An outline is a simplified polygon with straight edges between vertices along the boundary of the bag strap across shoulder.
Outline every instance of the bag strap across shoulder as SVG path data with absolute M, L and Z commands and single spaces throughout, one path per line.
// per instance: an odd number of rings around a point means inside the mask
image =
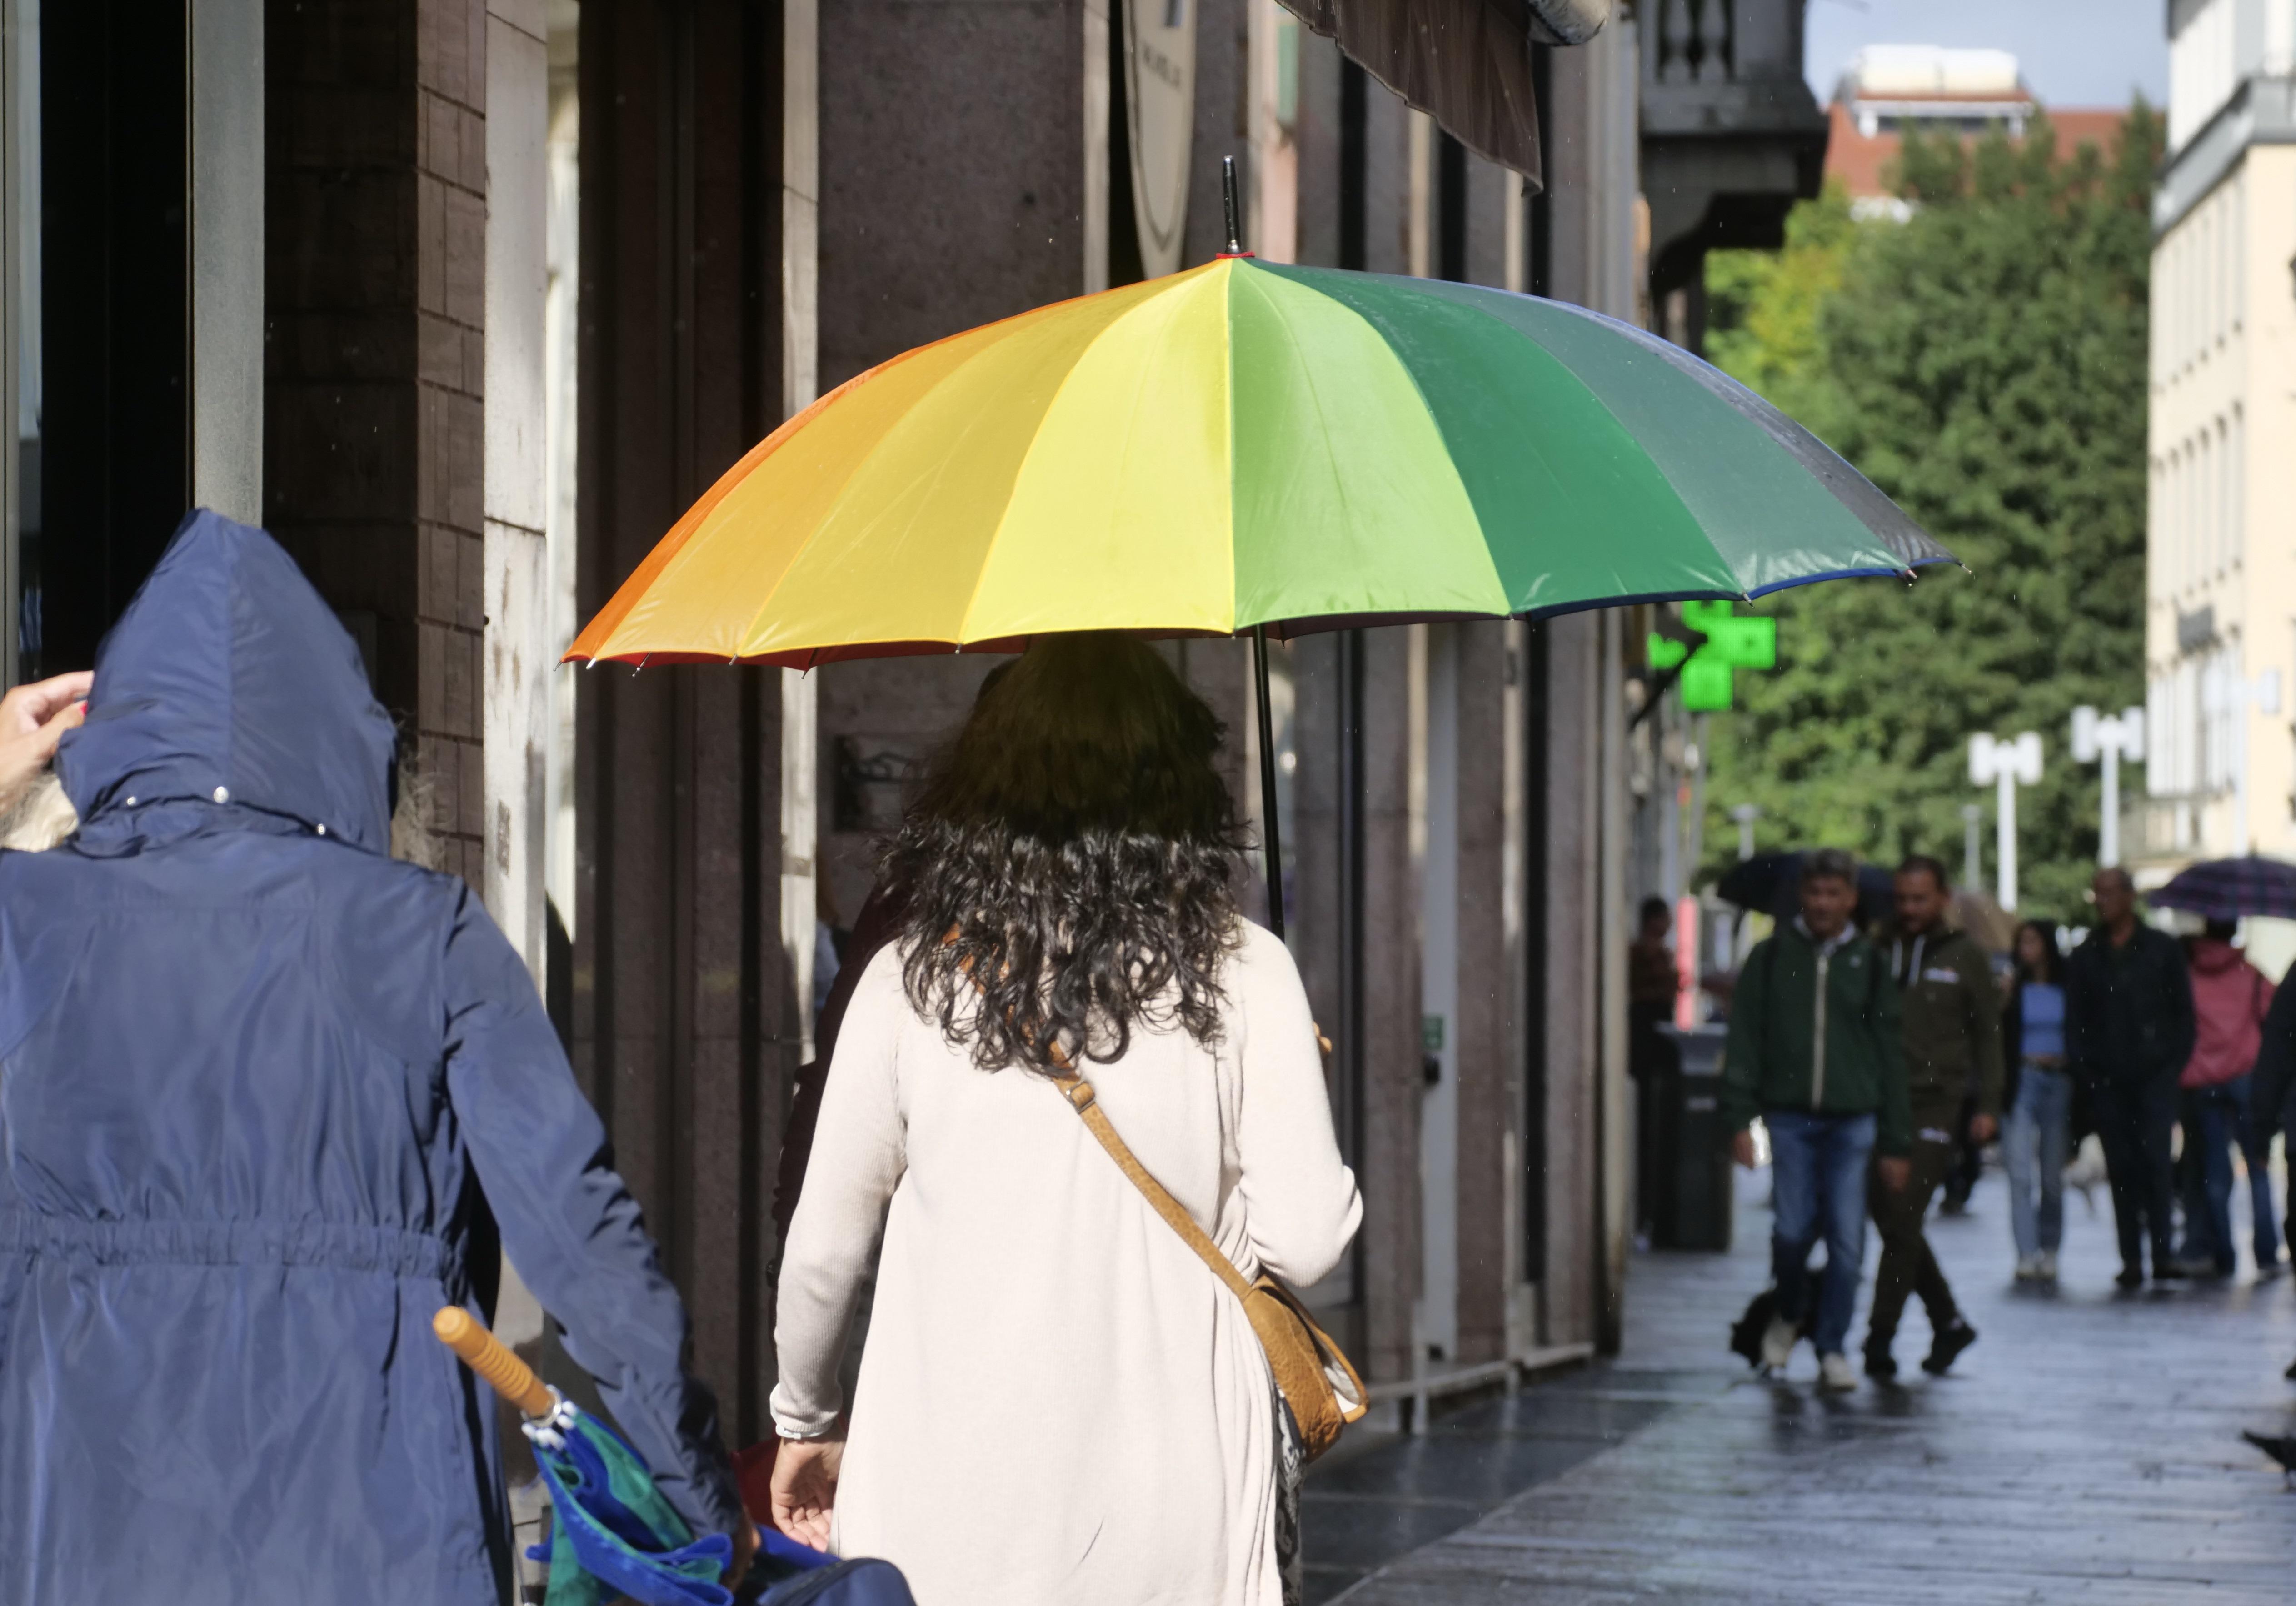
M 1160 1217 L 1248 1309 L 1254 1287 L 1176 1199 L 1146 1170 L 1101 1110 L 1092 1085 L 1079 1074 L 1057 1038 L 1049 1044 L 1048 1056 L 1058 1074 L 1054 1082 L 1120 1170 Z M 985 996 L 985 990 L 975 977 L 972 985 Z M 953 929 L 945 941 L 955 939 Z
M 1072 1070 L 1065 1054 L 1055 1045 L 1051 1057 L 1064 1074 L 1054 1083 L 1089 1130 L 1152 1209 L 1226 1284 L 1239 1300 L 1248 1300 L 1253 1287 L 1183 1206 L 1150 1174 L 1129 1149 L 1100 1107 L 1092 1084 Z

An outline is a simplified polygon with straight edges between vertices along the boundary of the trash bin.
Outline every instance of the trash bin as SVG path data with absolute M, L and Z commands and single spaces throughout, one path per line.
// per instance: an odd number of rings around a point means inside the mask
M 1722 1252 L 1732 1247 L 1734 1192 L 1728 1127 L 1721 1106 L 1722 1061 L 1727 1028 L 1717 1023 L 1685 1028 L 1660 1028 L 1678 1049 L 1680 1073 L 1665 1078 L 1657 1141 L 1644 1150 L 1660 1168 L 1652 1237 L 1655 1247 Z

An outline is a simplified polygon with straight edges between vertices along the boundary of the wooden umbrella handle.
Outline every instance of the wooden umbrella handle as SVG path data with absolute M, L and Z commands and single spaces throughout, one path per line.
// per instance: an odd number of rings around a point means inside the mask
M 548 1415 L 556 1405 L 556 1397 L 512 1351 L 495 1338 L 488 1329 L 460 1307 L 448 1306 L 439 1310 L 432 1323 L 436 1335 L 499 1395 L 517 1406 L 529 1419 Z

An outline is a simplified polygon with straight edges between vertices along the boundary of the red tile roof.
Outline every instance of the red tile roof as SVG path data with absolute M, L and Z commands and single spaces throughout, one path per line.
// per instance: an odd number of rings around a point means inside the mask
M 1888 176 L 1898 155 L 1902 137 L 1894 131 L 1867 136 L 1860 133 L 1845 103 L 1836 100 L 1830 108 L 1831 127 L 1825 166 L 1826 178 L 1841 180 L 1851 198 L 1891 195 Z M 2093 143 L 2109 152 L 2127 114 L 2121 111 L 2072 109 L 2049 111 L 2061 156 L 2069 157 L 2081 143 Z

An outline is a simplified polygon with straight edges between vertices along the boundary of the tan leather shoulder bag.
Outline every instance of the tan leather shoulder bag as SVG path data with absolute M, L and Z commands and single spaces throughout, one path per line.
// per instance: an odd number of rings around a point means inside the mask
M 1364 1416 L 1368 1395 L 1357 1371 L 1292 1290 L 1270 1274 L 1249 1282 L 1189 1214 L 1138 1161 L 1099 1106 L 1092 1085 L 1075 1072 L 1056 1045 L 1052 1057 L 1065 1074 L 1054 1083 L 1126 1176 L 1159 1215 L 1241 1302 L 1267 1356 L 1275 1382 L 1296 1419 L 1307 1458 L 1312 1462 L 1336 1443 L 1344 1426 Z

